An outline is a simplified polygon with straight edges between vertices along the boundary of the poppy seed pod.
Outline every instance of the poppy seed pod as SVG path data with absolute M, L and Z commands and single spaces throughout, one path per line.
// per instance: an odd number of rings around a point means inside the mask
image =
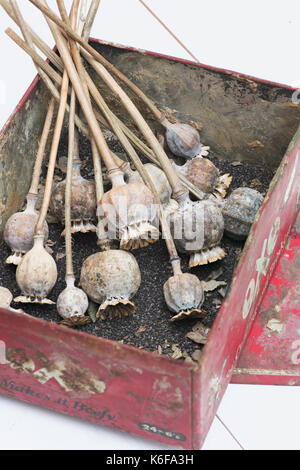
M 203 313 L 200 309 L 204 301 L 204 292 L 200 281 L 195 275 L 187 273 L 179 273 L 168 279 L 163 288 L 165 300 L 169 309 L 177 315 L 171 318 L 171 322 L 188 318 L 199 318 L 203 316 Z
M 45 249 L 43 245 L 44 240 L 42 236 L 34 236 L 34 247 L 23 257 L 21 262 L 18 266 L 16 274 L 16 279 L 22 295 L 16 298 L 14 302 L 29 303 L 53 304 L 55 303 L 46 298 L 49 293 L 55 285 L 57 278 L 57 271 L 56 264 L 54 260 Z
M 147 171 L 159 195 L 161 203 L 165 205 L 169 202 L 172 194 L 172 190 L 165 174 L 162 170 L 155 165 L 150 163 L 148 163 L 143 166 Z M 138 171 L 129 170 L 128 175 L 128 182 L 133 183 L 143 183 L 143 180 Z
M 160 199 L 160 201 L 163 206 L 166 215 L 170 214 L 175 211 L 179 207 L 175 200 L 171 198 L 172 194 L 172 190 L 164 171 L 159 168 L 155 165 L 147 162 L 144 166 L 148 173 L 155 187 Z M 129 183 L 143 183 L 143 180 L 138 171 L 133 171 L 127 168 L 127 171 L 125 171 Z
M 11 307 L 11 303 L 13 300 L 13 296 L 11 292 L 7 288 L 0 286 L 0 308 L 4 308 L 13 312 L 16 313 L 24 314 L 25 312 L 21 309 L 16 310 Z
M 13 296 L 11 292 L 7 288 L 0 286 L 0 307 L 9 309 L 10 307 L 10 305 L 13 299 Z
M 84 179 L 81 175 L 80 171 L 81 165 L 81 161 L 78 157 L 74 157 L 73 161 L 72 180 L 71 216 L 71 220 L 72 224 L 71 231 L 73 233 L 79 232 L 86 233 L 90 231 L 96 232 L 96 227 L 93 222 L 96 217 L 96 192 L 94 182 Z M 65 213 L 65 194 L 66 180 L 58 183 L 53 189 L 51 197 L 51 210 L 60 222 L 64 225 Z M 61 234 L 65 236 L 65 231 Z
M 154 197 L 151 192 L 144 184 L 136 183 L 125 184 L 122 172 L 117 172 L 111 175 L 113 186 L 111 190 L 105 193 L 101 201 L 100 209 L 108 224 L 108 231 L 112 233 L 115 232 L 116 238 L 120 239 L 120 247 L 127 250 L 141 248 L 157 241 L 159 237 L 158 222 L 158 212 Z
M 206 200 L 193 202 L 185 195 L 183 200 L 179 201 L 179 209 L 170 216 L 170 227 L 178 252 L 190 254 L 189 266 L 193 267 L 214 262 L 225 257 L 225 252 L 219 245 L 223 236 L 224 228 L 224 222 L 221 210 L 216 203 L 210 200 Z
M 232 181 L 232 177 L 228 174 L 221 175 L 219 170 L 209 159 L 198 156 L 188 161 L 184 165 L 180 166 L 173 163 L 173 165 L 177 171 L 184 176 L 208 197 L 212 194 L 218 199 L 224 199 L 226 192 Z
M 165 127 L 166 131 L 166 140 L 169 148 L 174 155 L 188 159 L 196 156 L 200 154 L 201 150 L 201 145 L 199 132 L 194 128 L 187 124 L 179 123 L 171 124 L 167 119 L 163 118 L 160 123 Z
M 121 250 L 108 250 L 110 251 L 99 252 L 86 259 L 82 266 L 80 283 L 89 298 L 100 305 L 99 309 L 97 313 L 97 317 L 103 320 L 107 318 L 111 318 L 127 316 L 135 312 L 135 306 L 130 300 L 137 292 L 141 283 L 141 273 L 137 262 L 132 254 Z
M 222 212 L 223 213 L 225 233 L 231 238 L 238 240 L 242 240 L 246 239 L 254 221 L 255 216 L 263 201 L 263 196 L 257 191 L 253 189 L 245 187 L 241 187 L 233 191 L 224 204 Z
M 66 289 L 62 291 L 57 300 L 57 310 L 59 314 L 64 320 L 65 324 L 68 326 L 75 326 L 85 324 L 90 319 L 84 315 L 88 308 L 89 302 L 87 296 L 83 290 L 75 287 L 74 278 L 71 278 L 66 281 L 67 285 Z
M 34 231 L 39 215 L 35 208 L 37 197 L 29 195 L 27 197 L 27 205 L 24 211 L 13 214 L 7 221 L 4 232 L 4 239 L 6 243 L 12 250 L 12 254 L 7 258 L 6 263 L 9 264 L 19 265 L 23 255 L 29 251 L 33 246 L 34 240 Z M 44 240 L 47 241 L 48 237 L 48 226 L 46 222 L 44 224 Z

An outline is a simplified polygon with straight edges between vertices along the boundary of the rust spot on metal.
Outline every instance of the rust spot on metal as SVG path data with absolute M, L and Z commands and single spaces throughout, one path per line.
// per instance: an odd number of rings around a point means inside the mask
M 60 375 L 67 388 L 73 391 L 80 391 L 78 392 L 85 391 L 95 394 L 99 393 L 103 393 L 105 386 L 103 382 L 101 382 L 101 386 L 99 388 L 99 379 L 94 376 L 90 373 L 88 371 L 77 368 L 68 368 L 68 370 L 62 371 Z
M 265 146 L 264 145 L 261 141 L 257 140 L 254 141 L 249 143 L 248 142 L 248 147 L 251 149 L 264 149 Z
M 9 363 L 10 367 L 12 367 L 17 373 L 26 372 L 33 372 L 35 368 L 35 365 L 31 358 L 27 356 L 26 351 L 25 353 L 24 349 L 18 348 L 7 348 L 6 355 L 7 362 Z

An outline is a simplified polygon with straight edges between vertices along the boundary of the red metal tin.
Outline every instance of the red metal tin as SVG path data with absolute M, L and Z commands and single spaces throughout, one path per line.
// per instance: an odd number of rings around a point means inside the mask
M 258 313 L 239 359 L 237 368 L 231 382 L 240 383 L 284 385 L 300 385 L 300 275 L 300 214 L 290 234 L 280 259 L 272 276 Z
M 263 367 L 265 371 L 281 368 L 286 358 L 278 353 L 273 360 L 271 354 L 278 346 L 287 344 L 293 336 L 300 312 L 292 294 L 298 288 L 294 278 L 299 266 L 299 237 L 294 226 L 299 209 L 300 179 L 300 130 L 298 130 L 275 176 L 260 212 L 256 218 L 234 277 L 230 291 L 219 312 L 199 363 L 194 365 L 183 363 L 125 345 L 76 331 L 28 316 L 0 309 L 0 393 L 28 402 L 118 429 L 189 449 L 199 449 L 205 438 L 223 394 L 235 371 L 234 381 L 266 383 L 274 383 L 274 375 L 251 374 L 247 371 Z M 0 135 L 3 140 L 19 114 L 23 112 L 29 97 L 35 88 L 35 81 Z M 265 334 L 261 324 L 261 318 L 268 322 L 274 318 L 280 323 L 266 323 L 278 330 L 284 326 L 285 334 L 269 335 Z M 200 65 L 200 69 L 226 74 L 247 81 L 249 77 Z M 298 362 L 298 343 L 292 346 L 293 359 Z M 296 362 L 294 367 L 289 367 L 295 381 L 298 375 Z M 275 306 L 281 299 L 279 316 Z M 285 296 L 288 285 L 291 290 L 289 297 Z M 261 316 L 254 320 L 259 309 Z M 237 362 L 244 346 L 243 352 L 237 367 Z M 250 78 L 259 84 L 264 82 Z M 178 61 L 187 65 L 189 61 Z M 284 380 L 290 375 L 279 377 Z M 250 339 L 246 340 L 251 329 Z

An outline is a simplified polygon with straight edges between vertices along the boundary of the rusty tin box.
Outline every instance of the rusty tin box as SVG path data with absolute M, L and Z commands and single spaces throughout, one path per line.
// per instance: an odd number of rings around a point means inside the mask
M 229 292 L 221 307 L 199 362 L 194 365 L 183 363 L 123 344 L 97 337 L 29 316 L 0 309 L 0 393 L 18 399 L 107 426 L 187 449 L 200 449 L 228 384 L 231 380 L 241 383 L 297 383 L 300 373 L 298 363 L 300 344 L 295 330 L 300 331 L 299 282 L 299 226 L 296 222 L 300 199 L 300 110 L 300 106 L 292 102 L 293 89 L 236 73 L 142 51 L 117 46 L 93 40 L 103 55 L 134 81 L 168 114 L 176 109 L 176 117 L 185 122 L 202 122 L 202 140 L 226 159 L 250 162 L 278 169 L 246 243 Z M 0 133 L 0 234 L 8 217 L 22 206 L 29 185 L 36 151 L 48 102 L 47 91 L 37 77 Z M 145 109 L 146 116 L 154 129 L 156 125 Z

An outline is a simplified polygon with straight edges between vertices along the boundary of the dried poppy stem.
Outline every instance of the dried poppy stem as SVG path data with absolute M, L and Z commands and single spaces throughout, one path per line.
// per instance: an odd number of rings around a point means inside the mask
M 66 280 L 71 279 L 75 280 L 72 257 L 72 246 L 71 223 L 71 210 L 72 188 L 72 179 L 73 161 L 74 147 L 76 139 L 75 132 L 75 121 L 76 99 L 76 95 L 74 89 L 72 88 L 71 94 L 69 118 L 68 137 L 68 153 L 67 172 L 65 192 L 65 239 L 66 261 Z M 80 0 L 74 0 L 71 13 L 71 22 L 74 28 L 75 27 L 77 19 Z
M 69 82 L 69 78 L 67 73 L 65 70 L 63 77 L 61 91 L 61 96 L 56 123 L 54 131 L 53 138 L 49 160 L 45 189 L 43 201 L 38 222 L 35 231 L 36 235 L 41 235 L 43 227 L 44 222 L 46 218 L 50 200 L 53 181 L 54 172 L 55 168 L 58 149 L 64 118 L 68 94 Z
M 55 66 L 59 66 L 60 60 L 60 59 L 57 55 L 35 32 L 25 21 L 24 22 L 34 44 L 49 58 L 49 51 L 51 51 L 51 56 L 50 60 Z M 2 7 L 6 12 L 11 19 L 19 26 L 20 26 L 20 24 L 15 14 L 8 1 L 6 0 L 0 0 L 0 4 Z
M 68 155 L 67 172 L 65 192 L 65 238 L 66 260 L 66 280 L 70 278 L 74 278 L 74 273 L 72 257 L 72 246 L 71 223 L 71 208 L 72 186 L 72 180 L 73 158 L 74 151 L 75 133 L 75 117 L 76 97 L 75 92 L 76 91 L 72 90 L 71 95 L 70 108 L 69 119 L 68 142 Z
M 92 155 L 93 159 L 94 171 L 94 176 L 96 188 L 97 196 L 97 203 L 99 204 L 101 199 L 103 195 L 103 181 L 101 163 L 94 138 L 91 136 Z M 82 63 L 79 50 L 76 43 L 74 41 L 70 41 L 71 50 L 72 54 L 80 79 L 85 95 L 90 107 L 92 108 L 89 92 L 86 82 L 85 77 L 85 70 Z M 66 24 L 70 23 L 65 6 L 63 0 L 57 0 L 57 2 L 62 18 Z
M 79 77 L 78 73 L 73 62 L 65 40 L 59 30 L 51 21 L 47 19 L 49 26 L 57 45 L 71 81 L 74 87 L 77 97 L 85 116 L 100 153 L 108 170 L 117 170 L 116 166 L 110 152 L 92 108 L 87 98 Z
M 89 318 L 84 315 L 88 307 L 88 299 L 85 293 L 80 289 L 75 286 L 75 277 L 73 268 L 72 253 L 71 215 L 72 186 L 73 168 L 73 159 L 74 149 L 78 151 L 78 136 L 76 132 L 75 125 L 76 95 L 73 87 L 71 93 L 68 134 L 69 138 L 68 143 L 68 157 L 67 174 L 65 192 L 65 231 L 66 253 L 66 288 L 62 291 L 57 300 L 57 310 L 59 314 L 63 319 L 62 323 L 66 326 L 75 326 L 84 324 L 89 322 Z M 79 4 L 79 0 L 74 0 L 70 16 L 70 22 L 75 29 L 77 20 Z
M 54 113 L 54 102 L 53 98 L 50 102 L 43 129 L 35 161 L 34 169 L 30 188 L 26 198 L 27 203 L 24 211 L 13 214 L 6 223 L 4 233 L 4 240 L 11 249 L 12 253 L 6 260 L 7 264 L 19 265 L 22 260 L 22 256 L 32 248 L 34 243 L 34 231 L 38 218 L 38 213 L 35 209 L 38 193 L 38 188 L 40 176 L 45 150 Z M 22 15 L 15 0 L 11 2 L 12 10 L 19 22 L 24 36 L 26 40 L 30 41 L 27 32 Z M 46 222 L 43 227 L 43 232 L 45 241 L 48 236 L 48 227 Z
M 80 10 L 77 28 L 77 31 L 78 35 L 82 36 L 84 27 L 87 20 L 87 0 L 82 0 Z M 74 27 L 73 29 L 75 29 Z
M 32 57 L 35 62 L 39 64 L 39 65 L 57 84 L 61 84 L 61 77 L 43 59 L 31 49 L 9 28 L 8 28 L 5 33 L 16 43 Z M 140 151 L 152 162 L 160 167 L 162 167 L 152 150 L 143 142 L 122 122 L 115 116 L 120 126 L 133 145 Z M 204 193 L 197 188 L 186 178 L 182 175 L 178 174 L 179 178 L 186 188 L 196 197 L 201 200 L 204 198 Z M 82 122 L 76 114 L 75 119 L 76 126 L 84 135 L 88 136 L 88 131 L 86 126 Z M 47 76 L 49 83 L 45 82 L 46 86 L 50 89 L 50 91 L 57 101 L 59 100 L 59 95 L 52 82 Z M 53 51 L 47 46 L 45 48 L 41 49 L 54 64 L 54 59 L 52 60 Z M 110 128 L 107 122 L 96 112 L 96 116 L 99 122 L 107 128 Z M 59 70 L 63 70 L 63 64 L 60 58 L 55 54 L 53 55 L 58 58 L 55 64 Z M 94 99 L 95 99 L 95 92 L 96 86 L 92 87 L 92 81 L 88 80 L 89 89 Z M 67 112 L 69 112 L 68 104 L 67 106 Z
M 86 41 L 88 41 L 90 34 L 92 28 L 95 20 L 96 15 L 100 5 L 101 0 L 92 0 L 90 7 L 83 26 L 82 34 L 82 38 Z M 94 139 L 91 139 L 91 143 L 93 160 L 99 162 L 99 167 L 97 172 L 98 176 L 97 181 L 95 181 L 96 186 L 96 190 L 97 202 L 101 201 L 104 193 L 103 177 L 101 164 L 100 160 L 100 156 L 96 145 Z M 105 127 L 108 125 L 105 121 Z
M 82 37 L 84 41 L 88 41 L 95 18 L 99 8 L 101 0 L 92 0 L 88 14 L 85 23 L 83 30 Z
M 8 4 L 2 0 L 1 0 L 1 4 L 5 10 L 9 8 L 10 15 L 12 15 L 17 23 L 20 27 L 24 36 L 26 43 L 21 42 L 25 45 L 32 48 L 34 53 L 35 53 L 32 40 L 29 28 L 27 24 L 24 20 L 16 2 L 16 1 L 12 2 L 12 7 Z M 44 70 L 39 67 L 35 61 L 34 63 L 38 73 L 45 83 L 47 87 L 53 94 L 57 93 L 56 89 L 52 82 L 44 71 Z
M 49 105 L 42 133 L 36 158 L 32 179 L 31 185 L 29 191 L 29 195 L 37 196 L 38 192 L 38 188 L 41 171 L 45 150 L 45 149 L 49 134 L 53 118 L 54 110 L 55 106 L 55 102 L 54 98 L 52 98 Z
M 121 100 L 124 106 L 130 114 L 148 142 L 153 151 L 159 160 L 166 174 L 173 189 L 175 199 L 186 193 L 186 188 L 181 184 L 180 180 L 159 143 L 155 137 L 152 131 L 138 110 L 126 94 L 113 78 L 101 64 L 90 57 L 90 55 L 83 51 L 85 57 L 109 87 Z M 53 26 L 53 23 L 49 20 L 47 20 L 56 40 L 57 45 L 59 49 L 63 48 L 64 43 L 64 39 L 58 28 Z M 33 3 L 45 7 L 41 8 L 45 15 L 55 21 L 57 17 L 49 9 L 45 0 L 42 3 L 35 0 L 29 0 Z M 68 56 L 66 49 L 64 52 L 60 51 L 68 68 L 67 61 L 69 64 L 69 68 L 73 65 L 70 60 L 68 61 Z M 73 32 L 66 22 L 59 22 L 59 26 L 63 28 L 64 30 Z M 85 44 L 79 36 L 70 34 L 77 42 Z M 82 94 L 81 99 L 84 98 L 84 92 L 78 82 L 78 89 Z M 92 114 L 88 117 L 96 119 L 90 106 Z M 91 48 L 93 52 L 95 50 Z M 72 81 L 71 74 L 70 77 Z
M 43 0 L 42 1 L 36 0 L 28 0 L 32 3 L 39 9 L 59 27 L 63 31 L 79 44 L 97 60 L 106 67 L 113 73 L 138 95 L 152 111 L 156 118 L 160 120 L 163 116 L 153 103 L 145 94 L 114 66 L 96 51 L 67 25 L 45 4 Z
M 76 40 L 81 46 L 81 50 L 87 53 L 110 71 L 124 83 L 138 96 L 142 99 L 162 126 L 166 129 L 166 136 L 168 144 L 174 154 L 186 158 L 192 158 L 199 154 L 201 150 L 201 146 L 200 137 L 198 131 L 188 124 L 183 124 L 179 123 L 173 124 L 168 121 L 166 117 L 142 91 L 117 69 L 96 51 L 85 41 L 77 35 L 58 18 L 52 10 L 43 7 L 43 2 L 36 0 L 29 0 L 40 9 L 58 25 L 64 33 Z
M 148 143 L 160 163 L 162 168 L 167 176 L 174 193 L 175 200 L 188 191 L 181 182 L 176 172 L 164 151 L 154 135 L 151 129 L 142 116 L 136 107 L 123 90 L 102 65 L 90 57 L 90 55 L 83 52 L 84 56 L 111 90 L 118 96 L 124 106 L 131 116 Z
M 52 81 L 53 80 L 57 85 L 61 86 L 62 82 L 62 77 L 46 62 L 31 48 L 23 41 L 19 37 L 15 32 L 8 28 L 5 32 L 10 38 L 26 52 L 31 56 L 35 64 L 37 64 L 41 69 L 39 72 L 41 78 L 52 95 L 59 104 L 60 99 L 60 95 Z M 89 137 L 89 131 L 87 127 L 76 114 L 75 117 L 75 122 L 77 127 L 85 136 Z M 98 118 L 103 125 L 107 127 L 107 125 L 100 116 Z M 69 114 L 69 106 L 67 103 L 66 110 Z

